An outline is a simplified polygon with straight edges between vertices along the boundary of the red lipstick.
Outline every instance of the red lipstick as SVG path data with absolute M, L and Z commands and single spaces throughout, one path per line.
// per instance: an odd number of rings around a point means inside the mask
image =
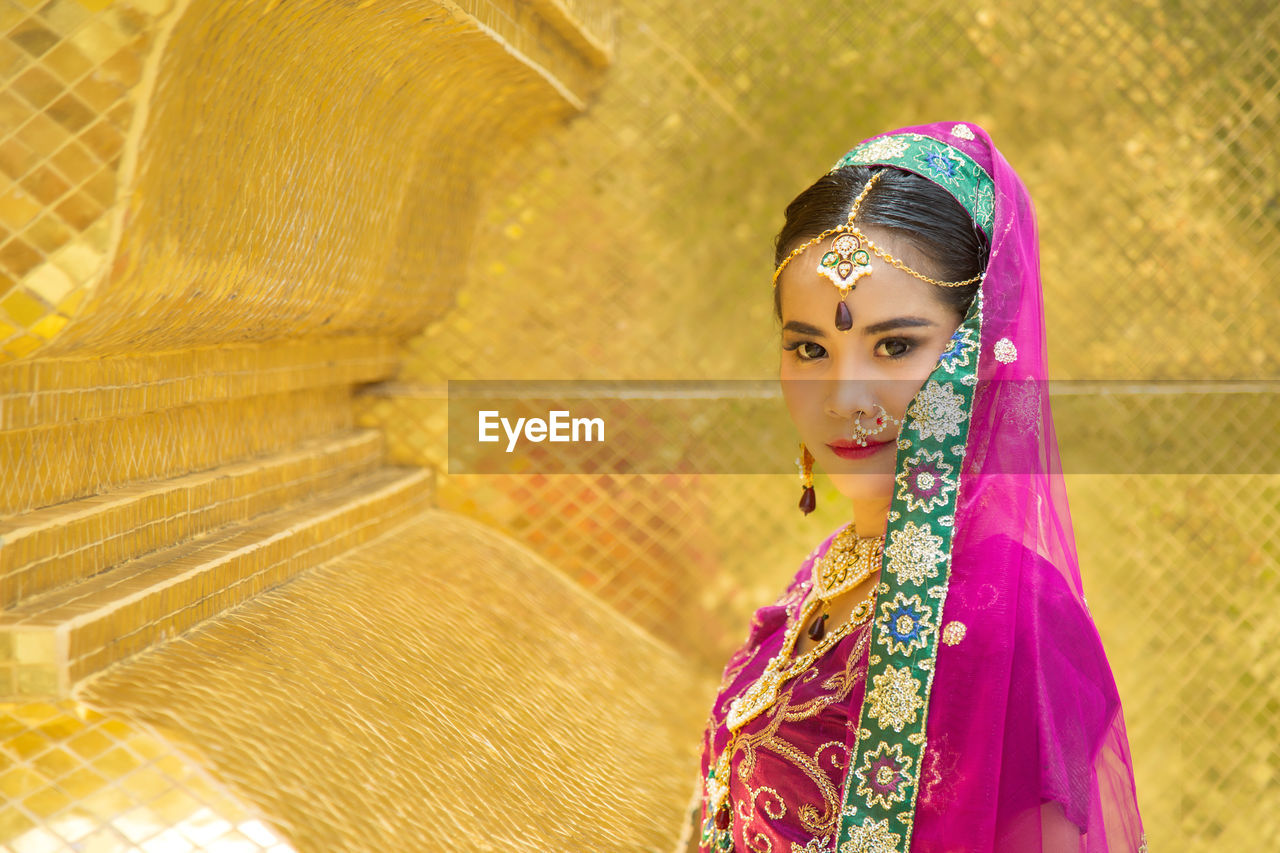
M 866 446 L 861 446 L 854 442 L 847 440 L 841 440 L 826 444 L 828 448 L 839 457 L 846 459 L 866 459 L 882 451 L 886 448 L 894 445 L 895 441 L 868 441 Z

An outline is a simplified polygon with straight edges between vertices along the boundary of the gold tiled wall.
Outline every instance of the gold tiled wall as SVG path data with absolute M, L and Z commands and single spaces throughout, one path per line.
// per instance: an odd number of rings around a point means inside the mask
M 0 347 L 9 359 L 35 352 L 130 351 L 320 335 L 408 335 L 448 307 L 465 263 L 477 199 L 494 166 L 514 145 L 581 108 L 609 55 L 604 43 L 581 38 L 597 51 L 589 57 L 563 36 L 580 28 L 559 4 L 547 4 L 548 19 L 519 0 L 472 2 L 488 26 L 454 6 L 421 0 L 370 7 L 319 3 L 245 4 L 236 0 L 124 1 L 96 11 L 75 0 L 26 5 L 4 0 L 0 127 Z
M 170 352 L 26 360 L 0 366 L 0 490 L 0 517 L 97 493 L 134 481 L 173 476 L 287 448 L 300 440 L 351 428 L 350 384 L 383 378 L 396 368 L 395 347 L 389 340 L 350 338 L 337 341 L 307 341 L 265 346 L 246 345 L 198 348 Z
M 1031 189 L 1039 212 L 1052 370 L 1058 379 L 1276 379 L 1280 373 L 1279 218 L 1277 214 L 1280 10 L 1273 3 L 1041 2 L 759 3 L 622 0 L 615 66 L 591 111 L 533 146 L 501 169 L 455 309 L 411 342 L 400 380 L 430 390 L 446 379 L 753 378 L 776 375 L 776 334 L 770 314 L 771 242 L 787 202 L 857 140 L 893 126 L 965 118 L 986 126 Z M 1277 647 L 1277 476 L 1113 476 L 1071 479 L 1085 582 L 1123 693 L 1151 847 L 1204 852 L 1253 845 L 1277 832 L 1238 815 L 1278 812 L 1274 660 L 1245 651 Z M 679 643 L 704 650 L 709 665 L 742 639 L 749 611 L 773 596 L 814 542 L 843 519 L 838 495 L 820 479 L 818 515 L 801 518 L 794 478 L 445 477 L 441 502 L 500 526 L 552 557 L 577 579 L 646 626 L 684 626 Z M 440 455 L 440 413 L 416 391 L 367 397 L 360 418 L 385 427 L 393 457 L 421 462 Z M 1215 443 L 1214 412 L 1186 419 L 1186 429 Z M 1256 453 L 1272 435 L 1258 430 L 1238 453 Z M 1138 423 L 1147 408 L 1139 394 L 1129 402 Z
M 686 796 L 701 695 L 695 670 L 517 549 L 497 549 L 491 533 L 424 510 L 434 498 L 431 472 L 386 465 L 381 434 L 353 429 L 352 387 L 394 375 L 398 341 L 449 309 L 464 274 L 480 198 L 509 152 L 585 107 L 614 55 L 615 6 L 606 0 L 501 0 L 261 3 L 229 0 L 0 0 L 0 847 L 17 851 L 81 849 L 382 849 L 422 837 L 434 816 L 403 783 L 424 783 L 442 810 L 474 788 L 471 778 L 440 786 L 439 753 L 383 749 L 408 735 L 479 753 L 473 769 L 497 778 L 492 744 L 543 755 L 525 732 L 553 729 L 562 748 L 605 701 L 627 710 L 611 731 L 647 760 L 642 779 L 596 802 L 593 784 L 622 772 L 625 753 L 582 739 L 573 773 L 548 765 L 541 809 L 584 850 L 661 844 L 674 835 Z M 380 711 L 375 695 L 396 689 L 421 695 L 424 664 L 476 620 L 466 595 L 417 633 L 403 630 L 423 609 L 402 597 L 406 612 L 374 631 L 367 619 L 414 582 L 417 600 L 443 601 L 422 583 L 420 559 L 431 550 L 437 586 L 478 594 L 495 612 L 515 608 L 527 634 L 572 640 L 566 649 L 532 649 L 499 632 L 454 654 L 460 670 L 472 674 L 509 651 L 529 674 L 504 695 L 491 682 L 463 695 L 453 677 L 439 682 L 415 724 Z M 282 647 L 287 632 L 327 620 L 325 644 L 307 636 L 281 658 L 301 678 L 271 701 L 249 684 L 246 651 Z M 524 779 L 510 776 L 498 799 L 449 837 L 460 845 L 490 834 L 493 814 L 525 807 Z M 456 729 L 439 707 L 489 720 L 479 697 L 534 709 L 503 732 Z M 168 640 L 220 636 L 187 660 L 188 683 L 137 673 L 149 663 L 174 676 Z M 330 719 L 313 707 L 327 665 L 347 665 L 346 696 Z M 272 743 L 259 726 L 236 729 L 248 706 L 277 723 L 299 708 L 307 713 Z M 666 690 L 658 705 L 620 681 L 623 661 Z M 261 635 L 247 636 L 244 603 L 275 602 Z M 354 773 L 375 753 L 387 761 L 379 790 Z M 348 751 L 316 749 L 327 725 L 349 731 Z M 304 649 L 330 648 L 345 636 L 344 658 L 306 663 Z M 311 597 L 288 581 L 322 563 Z M 298 797 L 299 784 L 328 786 L 324 798 Z M 528 847 L 536 813 L 509 847 Z M 555 723 L 543 718 L 555 702 L 568 703 Z M 470 534 L 489 560 L 457 543 Z M 388 637 L 411 643 L 387 657 Z M 353 816 L 351 791 L 367 798 Z
M 145 61 L 155 47 L 158 22 L 172 6 L 169 0 L 142 0 L 118 3 L 74 0 L 35 2 L 0 2 L 0 82 L 0 241 L 0 359 L 27 355 L 60 332 L 81 306 L 89 286 L 96 280 L 110 252 L 126 138 L 134 122 Z
M 510 850 L 669 850 L 679 833 L 694 776 L 698 729 L 711 683 L 679 652 L 643 633 L 537 556 L 454 512 L 425 511 L 359 551 L 350 552 L 82 685 L 72 700 L 0 706 L 0 845 L 15 851 L 134 850 L 358 851 L 474 849 L 496 844 Z

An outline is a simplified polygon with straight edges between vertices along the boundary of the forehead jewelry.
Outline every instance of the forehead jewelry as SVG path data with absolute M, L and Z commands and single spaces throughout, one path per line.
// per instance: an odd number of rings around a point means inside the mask
M 882 173 L 873 174 L 854 201 L 845 223 L 834 228 L 826 230 L 791 251 L 779 264 L 773 276 L 773 287 L 777 287 L 781 274 L 789 263 L 813 245 L 835 236 L 830 249 L 822 257 L 816 271 L 829 279 L 841 291 L 835 317 L 835 327 L 841 331 L 848 331 L 853 325 L 851 312 L 844 299 L 855 287 L 858 279 L 872 273 L 871 254 L 880 257 L 892 266 L 928 283 L 943 287 L 959 287 L 973 284 L 981 280 L 981 274 L 965 280 L 952 282 L 936 280 L 916 271 L 878 246 L 856 227 L 855 220 L 861 204 Z
M 870 436 L 879 433 L 890 423 L 901 426 L 902 421 L 889 414 L 878 402 L 875 406 L 877 415 L 874 421 L 874 429 L 865 429 L 861 423 L 861 416 L 865 413 L 860 410 L 854 420 L 851 440 L 855 441 L 860 446 L 865 447 L 867 443 L 866 439 Z

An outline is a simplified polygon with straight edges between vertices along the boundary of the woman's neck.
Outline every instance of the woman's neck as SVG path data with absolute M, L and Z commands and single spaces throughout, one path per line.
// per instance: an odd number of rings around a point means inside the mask
M 887 518 L 890 505 L 890 500 L 878 500 L 868 501 L 851 499 L 853 520 L 859 537 L 880 536 L 886 532 Z

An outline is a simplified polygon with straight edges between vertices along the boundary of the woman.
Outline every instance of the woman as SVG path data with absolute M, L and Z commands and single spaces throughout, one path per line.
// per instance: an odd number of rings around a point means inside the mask
M 774 301 L 782 330 L 780 375 L 788 408 L 802 441 L 804 513 L 814 509 L 811 469 L 816 460 L 851 504 L 852 518 L 816 547 L 777 602 L 756 612 L 747 642 L 729 661 L 704 737 L 699 850 L 872 853 L 895 851 L 1132 851 L 1145 849 L 1119 697 L 1084 597 L 1047 397 L 1043 314 L 1034 210 L 1026 189 L 984 131 L 969 122 L 906 127 L 862 142 L 790 205 L 777 244 Z

